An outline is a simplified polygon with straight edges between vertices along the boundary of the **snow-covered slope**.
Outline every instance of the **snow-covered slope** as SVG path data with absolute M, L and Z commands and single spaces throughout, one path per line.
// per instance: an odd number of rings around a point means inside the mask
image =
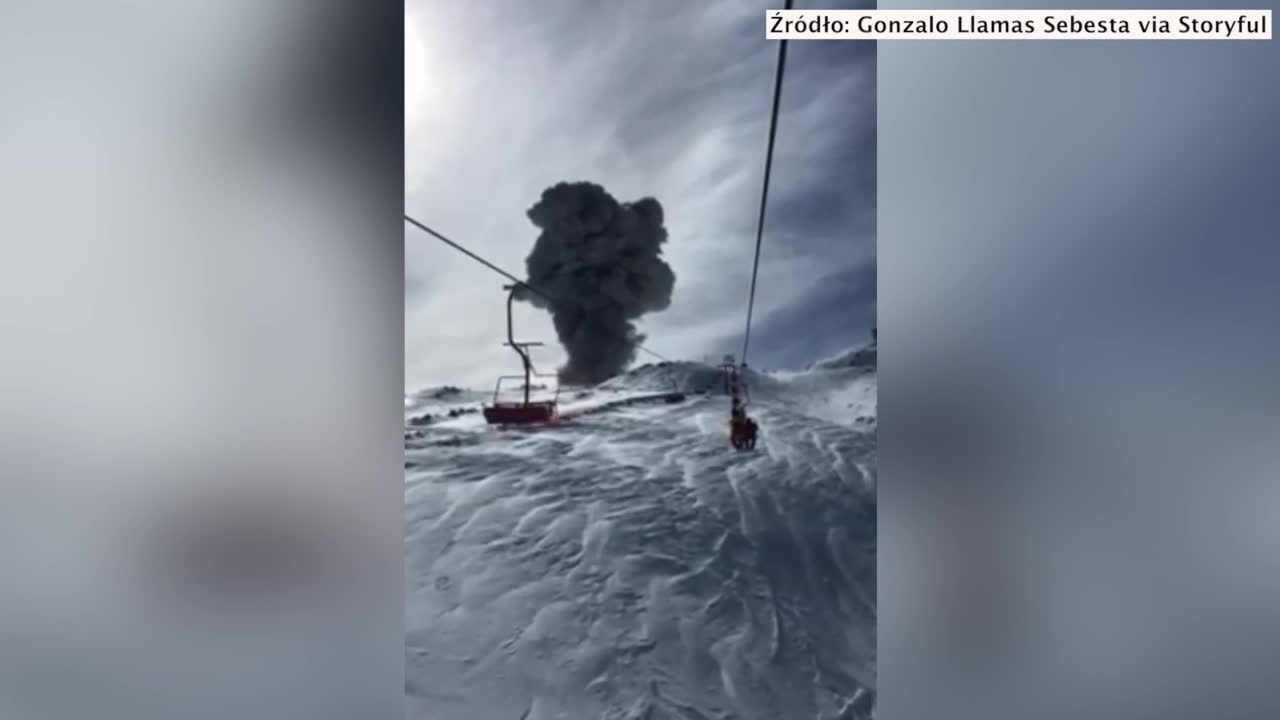
M 878 343 L 872 342 L 871 344 L 861 347 L 850 349 L 835 356 L 818 362 L 812 366 L 812 370 L 837 370 L 852 369 L 874 372 L 877 366 L 878 354 Z
M 875 684 L 876 443 L 874 433 L 857 416 L 874 416 L 874 369 L 819 368 L 785 377 L 753 376 L 751 409 L 763 429 L 756 452 L 735 453 L 727 442 L 728 402 L 716 369 L 690 362 L 644 366 L 591 391 L 566 392 L 563 399 L 599 407 L 613 399 L 677 390 L 688 395 L 684 403 L 635 404 L 572 418 L 559 427 L 525 431 L 489 429 L 474 413 L 414 427 L 406 435 L 406 689 L 410 718 L 661 720 L 668 718 L 813 719 L 866 717 Z
M 479 403 L 490 399 L 491 393 L 481 392 L 459 388 L 452 386 L 444 386 L 428 388 L 405 396 L 405 411 L 407 417 L 415 417 L 429 413 L 434 415 L 444 413 L 451 409 Z
M 873 344 L 853 349 L 814 364 L 810 370 L 798 373 L 779 374 L 777 378 L 787 387 L 786 399 L 801 412 L 822 419 L 867 431 L 873 431 L 877 424 L 877 402 L 878 388 L 876 371 L 877 345 Z

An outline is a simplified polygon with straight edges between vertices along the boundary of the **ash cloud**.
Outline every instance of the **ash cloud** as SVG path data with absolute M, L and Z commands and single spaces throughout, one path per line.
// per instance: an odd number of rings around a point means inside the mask
M 573 384 L 595 384 L 620 373 L 632 362 L 645 337 L 636 330 L 634 322 L 647 313 L 662 311 L 670 305 L 676 275 L 662 257 L 662 246 L 668 238 L 662 206 L 656 199 L 647 197 L 634 202 L 620 203 L 600 185 L 588 182 L 560 183 L 544 191 L 539 201 L 526 214 L 541 231 L 525 263 L 529 284 L 551 296 L 555 302 L 527 290 L 517 297 L 551 312 L 559 339 L 570 357 L 560 372 L 561 380 Z

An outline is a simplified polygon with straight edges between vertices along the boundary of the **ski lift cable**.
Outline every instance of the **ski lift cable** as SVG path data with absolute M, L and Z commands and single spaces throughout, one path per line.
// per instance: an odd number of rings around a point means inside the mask
M 520 279 L 447 237 L 405 213 L 404 218 L 407 222 L 497 273 L 507 278 L 516 284 L 538 295 L 553 304 L 562 306 L 567 305 L 556 297 Z M 637 349 L 663 361 L 671 362 L 668 358 L 637 343 Z M 621 338 L 629 341 L 631 338 Z
M 763 179 L 752 273 L 741 361 L 745 365 L 749 346 L 754 304 L 766 211 L 773 152 L 775 142 L 779 111 L 781 90 L 784 72 L 786 55 L 786 40 L 782 38 L 779 42 L 778 58 L 776 66 L 770 123 Z M 786 0 L 785 9 L 792 10 L 793 0 Z

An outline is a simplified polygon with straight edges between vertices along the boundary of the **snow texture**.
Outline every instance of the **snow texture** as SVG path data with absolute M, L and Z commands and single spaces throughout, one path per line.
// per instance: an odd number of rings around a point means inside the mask
M 505 430 L 486 427 L 478 413 L 459 412 L 475 395 L 406 400 L 406 689 L 408 718 L 530 720 L 858 719 L 870 717 L 875 683 L 876 505 L 875 355 L 868 366 L 834 363 L 784 377 L 750 373 L 750 414 L 761 422 L 760 446 L 752 453 L 730 449 L 723 381 L 715 368 L 688 362 L 644 366 L 591 390 L 563 394 L 565 423 L 546 429 Z M 643 399 L 675 391 L 687 394 L 684 403 L 649 402 Z M 426 425 L 410 421 L 427 406 L 444 418 Z

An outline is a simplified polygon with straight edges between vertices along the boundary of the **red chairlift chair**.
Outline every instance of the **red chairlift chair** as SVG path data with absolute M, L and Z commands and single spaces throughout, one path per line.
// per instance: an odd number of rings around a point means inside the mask
M 521 358 L 523 375 L 500 376 L 496 383 L 493 404 L 483 408 L 483 417 L 490 425 L 530 425 L 554 422 L 558 419 L 558 405 L 559 385 L 557 381 L 554 396 L 549 400 L 533 401 L 530 396 L 532 379 L 537 378 L 548 378 L 554 375 L 535 373 L 529 354 L 529 348 L 543 345 L 537 342 L 518 343 L 514 340 L 512 310 L 515 294 L 520 285 L 507 285 L 503 288 L 510 291 L 507 304 L 508 326 L 508 341 L 505 345 L 511 347 Z M 502 401 L 501 396 L 503 381 L 523 380 L 523 400 L 518 402 Z

